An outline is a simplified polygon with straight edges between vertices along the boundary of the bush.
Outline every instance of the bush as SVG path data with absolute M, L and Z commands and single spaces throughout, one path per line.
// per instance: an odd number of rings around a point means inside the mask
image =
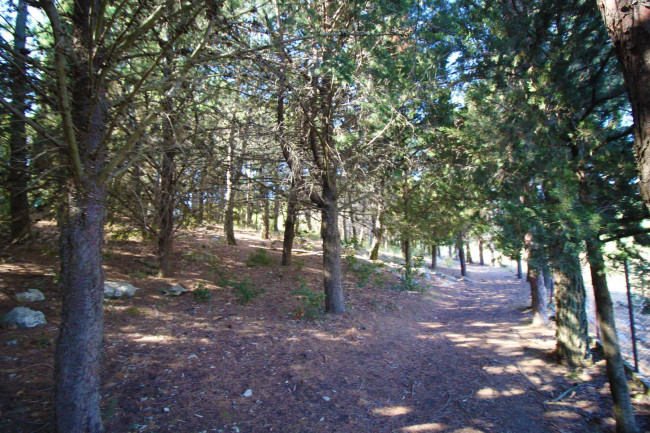
M 197 288 L 195 288 L 192 292 L 192 297 L 197 301 L 203 302 L 208 301 L 212 297 L 211 293 L 208 288 L 205 287 L 205 283 L 201 282 L 197 284 Z
M 379 266 L 375 264 L 362 261 L 356 258 L 353 251 L 352 255 L 346 253 L 345 259 L 347 266 L 347 270 L 353 274 L 357 280 L 358 287 L 363 288 L 369 281 L 372 275 L 376 273 Z
M 273 260 L 268 254 L 266 250 L 259 248 L 255 252 L 250 254 L 245 263 L 248 267 L 261 266 L 267 266 L 272 264 Z
M 240 281 L 230 281 L 229 284 L 233 290 L 238 301 L 242 305 L 244 305 L 251 301 L 258 296 L 266 292 L 264 289 L 258 289 L 245 279 Z
M 325 298 L 325 294 L 321 292 L 315 292 L 308 288 L 304 279 L 298 279 L 299 286 L 294 291 L 301 304 L 299 308 L 293 312 L 295 318 L 299 318 L 314 319 L 322 313 L 322 304 Z

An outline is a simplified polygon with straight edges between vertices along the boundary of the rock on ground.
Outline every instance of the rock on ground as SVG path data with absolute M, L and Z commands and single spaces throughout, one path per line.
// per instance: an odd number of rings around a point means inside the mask
M 121 298 L 132 297 L 139 288 L 135 287 L 130 283 L 106 281 L 104 287 L 104 298 L 113 299 Z
M 177 284 L 171 287 L 162 289 L 161 292 L 166 295 L 169 296 L 179 296 L 186 292 L 188 292 L 188 289 L 179 284 Z
M 4 321 L 11 326 L 15 326 L 21 328 L 29 328 L 47 324 L 44 314 L 42 312 L 29 309 L 25 307 L 17 307 L 5 315 Z
M 17 300 L 20 302 L 28 302 L 41 301 L 45 299 L 45 297 L 41 291 L 37 289 L 30 289 L 26 292 L 23 292 L 16 295 Z

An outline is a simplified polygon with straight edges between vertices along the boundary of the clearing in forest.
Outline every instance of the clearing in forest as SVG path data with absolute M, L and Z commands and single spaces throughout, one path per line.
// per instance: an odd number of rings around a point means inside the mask
M 346 272 L 347 313 L 337 316 L 321 315 L 312 308 L 322 302 L 321 257 L 317 243 L 304 242 L 296 247 L 293 267 L 280 268 L 281 244 L 276 240 L 262 240 L 252 232 L 238 232 L 239 246 L 224 246 L 216 231 L 200 230 L 187 233 L 177 242 L 176 278 L 164 280 L 153 275 L 154 258 L 149 247 L 133 240 L 109 241 L 105 254 L 106 280 L 130 282 L 141 289 L 132 298 L 106 301 L 102 402 L 104 423 L 108 432 L 380 432 L 560 432 L 615 431 L 603 361 L 588 369 L 572 372 L 556 364 L 551 355 L 554 345 L 554 330 L 529 327 L 529 287 L 504 268 L 470 266 L 470 280 L 429 277 L 423 281 L 424 293 L 400 291 L 396 265 L 358 267 L 363 258 L 346 260 L 357 268 Z M 53 379 L 53 357 L 60 304 L 55 281 L 55 241 L 44 239 L 36 245 L 6 247 L 1 253 L 0 313 L 4 314 L 17 305 L 15 294 L 38 287 L 47 297 L 28 306 L 45 312 L 49 325 L 30 329 L 1 329 L 0 334 L 0 432 L 45 432 L 53 430 L 50 402 Z M 641 427 L 649 429 L 647 403 L 635 401 Z M 178 282 L 191 291 L 179 296 L 167 296 L 160 291 Z M 451 276 L 455 271 L 442 268 Z

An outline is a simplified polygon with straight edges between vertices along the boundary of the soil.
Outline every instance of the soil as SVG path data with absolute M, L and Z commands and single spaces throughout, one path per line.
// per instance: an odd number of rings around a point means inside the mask
M 310 314 L 310 295 L 317 301 L 322 287 L 321 258 L 317 242 L 304 240 L 296 247 L 293 267 L 280 268 L 281 241 L 261 239 L 255 232 L 238 231 L 238 246 L 225 246 L 214 228 L 185 232 L 176 241 L 176 278 L 166 279 L 155 277 L 153 246 L 132 240 L 108 240 L 105 250 L 106 280 L 130 282 L 141 289 L 131 298 L 105 302 L 105 343 L 103 361 L 102 411 L 107 432 L 339 432 L 343 433 L 416 432 L 614 432 L 614 419 L 602 361 L 587 369 L 572 371 L 554 362 L 554 329 L 530 326 L 529 288 L 504 268 L 469 265 L 470 280 L 455 280 L 427 274 L 421 281 L 423 292 L 399 290 L 398 265 L 391 262 L 367 275 L 348 270 L 345 281 L 347 312 L 340 315 Z M 0 432 L 53 432 L 51 404 L 54 350 L 60 304 L 55 282 L 58 264 L 54 231 L 41 228 L 40 237 L 29 245 L 7 246 L 0 252 L 0 315 L 17 306 L 15 294 L 37 287 L 47 298 L 28 306 L 44 312 L 49 325 L 30 329 L 0 328 Z M 650 403 L 641 395 L 642 390 L 632 384 L 636 412 L 642 431 L 650 431 Z M 245 261 L 260 248 L 267 251 L 272 263 L 247 267 Z M 178 282 L 193 291 L 174 298 L 163 294 L 160 290 Z M 211 252 L 210 262 L 185 255 L 190 251 Z M 455 269 L 439 268 L 445 274 L 458 276 Z M 252 299 L 242 305 L 243 294 Z

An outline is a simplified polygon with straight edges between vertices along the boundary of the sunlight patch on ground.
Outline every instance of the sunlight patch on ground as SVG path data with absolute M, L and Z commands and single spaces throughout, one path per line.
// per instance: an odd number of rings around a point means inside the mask
M 513 374 L 517 374 L 518 372 L 516 366 L 512 365 L 505 365 L 501 366 L 485 366 L 482 368 L 486 373 L 494 375 Z
M 469 325 L 470 326 L 474 327 L 489 328 L 493 328 L 498 326 L 498 325 L 494 323 L 478 322 L 474 322 Z
M 142 343 L 164 343 L 168 344 L 177 339 L 168 335 L 142 335 L 131 339 L 133 342 Z
M 418 325 L 425 327 L 425 328 L 434 329 L 442 328 L 443 326 L 443 325 L 439 323 L 427 322 L 418 322 Z
M 412 408 L 404 406 L 388 406 L 386 407 L 376 408 L 371 411 L 375 414 L 383 416 L 399 416 L 409 414 L 414 410 Z
M 445 425 L 438 423 L 427 423 L 425 424 L 421 424 L 405 427 L 400 430 L 401 432 L 408 433 L 420 433 L 439 432 L 445 430 Z
M 523 395 L 525 392 L 524 390 L 517 388 L 513 388 L 508 390 L 500 391 L 495 389 L 491 387 L 487 387 L 480 390 L 476 393 L 476 397 L 480 399 L 488 400 L 497 398 L 502 397 L 511 397 L 519 395 Z

